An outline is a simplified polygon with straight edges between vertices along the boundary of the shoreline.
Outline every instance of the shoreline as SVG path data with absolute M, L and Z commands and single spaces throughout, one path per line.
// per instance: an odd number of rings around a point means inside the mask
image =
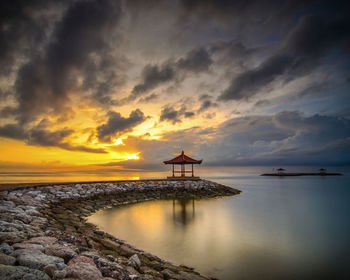
M 158 179 L 156 180 L 138 180 L 80 183 L 50 184 L 31 186 L 15 186 L 15 188 L 0 191 L 0 274 L 11 279 L 11 275 L 34 275 L 38 279 L 62 279 L 66 278 L 89 279 L 210 279 L 184 264 L 175 265 L 152 254 L 136 248 L 117 238 L 98 229 L 96 225 L 87 222 L 87 217 L 99 210 L 110 207 L 156 199 L 183 198 L 205 198 L 235 195 L 241 191 L 217 183 L 205 180 L 193 181 L 173 181 Z

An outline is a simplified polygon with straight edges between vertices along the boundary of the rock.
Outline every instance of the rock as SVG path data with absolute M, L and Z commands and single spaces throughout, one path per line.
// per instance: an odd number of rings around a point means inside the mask
M 99 269 L 101 271 L 103 276 L 106 277 L 110 277 L 116 279 L 125 279 L 127 278 L 127 274 L 126 270 L 122 269 L 114 269 L 110 267 L 103 267 Z
M 63 271 L 66 271 L 66 276 L 71 277 L 72 277 L 84 280 L 86 279 L 93 280 L 97 280 L 103 277 L 101 273 L 96 266 L 89 263 L 83 262 L 76 262 L 67 266 Z
M 15 243 L 14 245 L 13 243 L 13 248 L 16 249 L 31 249 L 40 251 L 44 251 L 44 247 L 43 246 L 38 244 L 24 243 Z
M 19 242 L 25 239 L 26 237 L 25 233 L 19 231 L 17 232 L 0 232 L 0 242 L 4 242 L 12 244 L 18 242 Z
M 42 253 L 41 251 L 33 249 L 20 249 L 13 251 L 11 254 L 11 256 L 16 257 L 16 258 L 21 255 L 26 254 L 35 254 Z
M 69 278 L 66 278 L 67 272 L 64 270 L 56 270 L 54 273 L 54 274 L 53 278 L 56 279 L 61 279 L 65 278 L 66 280 Z
M 76 256 L 73 258 L 68 262 L 68 266 L 72 265 L 76 263 L 87 263 L 93 265 L 95 265 L 94 261 L 92 261 L 94 260 L 88 257 L 79 255 L 80 256 Z
M 60 270 L 63 270 L 66 266 L 67 268 L 67 265 L 63 263 L 56 263 L 56 267 Z
M 0 246 L 0 252 L 8 255 L 12 253 L 14 250 L 14 248 L 8 244 L 6 243 L 2 243 Z
M 55 264 L 48 264 L 50 265 L 46 265 L 43 270 L 46 274 L 48 274 L 52 279 L 54 276 L 55 271 L 57 271 L 58 270 Z
M 1 265 L 0 263 L 0 271 L 1 279 L 4 280 L 17 280 L 21 279 L 28 280 L 50 280 L 50 278 L 46 273 L 42 271 L 21 266 L 15 266 Z
M 22 231 L 24 229 L 23 226 L 16 223 L 12 223 L 0 220 L 0 232 L 13 232 Z
M 163 270 L 162 272 L 164 280 L 175 279 L 182 279 L 178 277 L 178 275 L 167 269 Z
M 23 214 L 19 214 L 15 215 L 15 217 L 16 219 L 21 221 L 26 224 L 30 224 L 28 223 L 32 222 L 33 218 L 31 216 L 24 213 Z
M 61 258 L 53 256 L 49 256 L 40 252 L 36 252 L 38 253 L 24 254 L 20 254 L 17 258 L 17 260 L 20 265 L 29 267 L 35 269 L 42 269 L 46 266 L 50 264 L 62 263 L 65 261 Z
M 11 256 L 9 256 L 3 253 L 0 253 L 0 264 L 9 265 L 14 265 L 15 261 L 16 263 L 16 258 L 15 258 Z
M 45 248 L 45 253 L 49 255 L 55 256 L 63 258 L 65 262 L 67 262 L 75 256 L 76 256 L 76 252 L 70 248 L 68 247 L 57 244 L 52 244 Z
M 43 245 L 56 243 L 57 242 L 57 238 L 53 237 L 45 236 L 39 236 L 41 237 L 36 237 L 32 238 L 26 242 L 29 242 L 27 243 L 39 244 Z
M 139 271 L 141 267 L 141 262 L 137 254 L 135 254 L 129 258 L 129 260 L 128 264 L 133 267 L 137 270 Z
M 28 209 L 30 210 L 26 210 L 25 212 L 27 215 L 34 216 L 40 216 L 40 214 L 37 210 L 33 209 Z

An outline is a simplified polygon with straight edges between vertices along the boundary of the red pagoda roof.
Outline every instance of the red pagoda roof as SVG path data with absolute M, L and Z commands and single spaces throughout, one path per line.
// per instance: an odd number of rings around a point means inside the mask
M 189 157 L 184 154 L 184 151 L 182 151 L 182 153 L 178 156 L 170 160 L 166 161 L 164 161 L 164 164 L 201 164 L 202 162 L 202 160 L 196 160 Z

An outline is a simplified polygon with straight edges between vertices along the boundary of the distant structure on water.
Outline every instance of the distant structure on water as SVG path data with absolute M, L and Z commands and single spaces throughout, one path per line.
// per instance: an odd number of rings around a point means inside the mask
M 178 156 L 170 160 L 162 162 L 165 164 L 172 164 L 172 176 L 168 176 L 167 179 L 184 180 L 193 180 L 193 179 L 197 180 L 200 178 L 194 176 L 194 172 L 193 165 L 196 164 L 201 164 L 203 160 L 195 160 L 184 154 L 184 151 Z M 186 164 L 190 164 L 193 168 L 190 170 L 186 170 Z M 181 169 L 179 170 L 175 170 L 175 165 L 180 165 Z M 186 176 L 186 172 L 191 174 L 191 176 Z M 177 177 L 176 174 L 181 174 Z
M 285 169 L 281 168 L 279 168 L 278 170 L 277 168 L 277 173 L 281 175 L 284 174 Z
M 319 171 L 320 174 L 326 174 L 326 169 L 324 168 L 320 168 Z
M 325 171 L 328 171 L 324 168 L 321 168 L 317 170 L 320 172 L 298 172 L 288 173 L 283 171 L 287 171 L 286 170 L 282 168 L 278 168 L 277 171 L 277 173 L 265 173 L 260 175 L 263 176 L 276 176 L 280 177 L 289 176 L 339 176 L 344 174 L 338 173 L 330 173 Z M 275 170 L 273 167 L 273 171 Z

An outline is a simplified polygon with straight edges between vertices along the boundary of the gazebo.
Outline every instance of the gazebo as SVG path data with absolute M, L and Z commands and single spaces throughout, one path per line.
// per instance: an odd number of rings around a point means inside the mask
M 278 169 L 277 170 L 278 174 L 280 175 L 284 174 L 285 169 L 281 168 L 280 168 Z
M 195 160 L 184 154 L 183 150 L 182 153 L 178 156 L 170 160 L 162 162 L 165 164 L 172 164 L 172 176 L 166 178 L 169 179 L 183 180 L 190 179 L 199 179 L 199 177 L 195 177 L 194 174 L 193 164 L 201 164 L 203 160 Z M 191 164 L 192 168 L 191 170 L 186 171 L 185 166 L 187 164 Z M 180 165 L 182 169 L 178 170 L 175 170 L 175 165 Z M 186 173 L 191 173 L 191 176 L 186 176 Z M 180 174 L 180 176 L 176 176 L 176 172 Z
M 326 169 L 324 168 L 320 168 L 319 171 L 319 173 L 323 175 L 324 174 L 326 174 Z

